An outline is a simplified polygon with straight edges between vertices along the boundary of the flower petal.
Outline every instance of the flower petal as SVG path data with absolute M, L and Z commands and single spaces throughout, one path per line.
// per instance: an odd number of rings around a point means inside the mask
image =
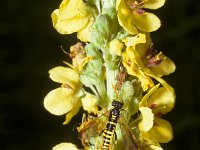
M 159 146 L 151 145 L 148 146 L 152 149 L 150 150 L 163 150 L 163 148 Z
M 168 75 L 174 72 L 176 68 L 176 67 L 173 61 L 168 57 L 163 54 L 159 55 L 160 59 L 162 59 L 162 60 L 161 64 L 150 67 L 150 69 L 156 74 L 154 75 L 160 76 L 160 77 L 164 75 Z
M 52 69 L 49 71 L 50 77 L 53 81 L 60 83 L 67 84 L 72 88 L 74 89 L 80 87 L 79 75 L 78 74 L 76 71 L 70 68 L 59 66 L 57 67 L 56 67 Z
M 122 54 L 123 58 L 123 62 L 122 62 L 124 66 L 127 70 L 128 74 L 138 77 L 140 82 L 141 82 L 142 87 L 144 91 L 146 91 L 150 88 L 154 86 L 154 84 L 150 77 L 147 76 L 138 66 L 139 65 L 136 65 L 134 58 L 133 56 L 132 58 L 132 54 L 131 50 L 128 50 L 132 48 L 127 48 L 127 51 L 123 53 Z M 129 53 L 126 52 L 131 52 Z
M 136 27 L 134 25 L 132 20 L 128 18 L 123 17 L 119 15 L 118 16 L 118 20 L 120 25 L 129 33 L 134 35 L 138 33 L 138 31 Z
M 141 101 L 140 100 L 139 107 L 143 107 L 141 106 L 146 107 L 148 105 L 147 102 L 149 98 L 152 94 L 153 93 L 157 90 L 160 85 L 161 84 L 158 84 L 156 85 L 149 90 L 147 94 L 145 94 Z
M 58 88 L 49 92 L 45 98 L 44 99 L 44 107 L 51 113 L 55 115 L 62 115 L 70 111 L 75 106 L 73 105 L 77 102 L 77 98 L 76 100 L 73 95 L 73 91 L 69 88 Z
M 109 50 L 112 55 L 116 55 L 120 56 L 121 54 L 122 48 L 123 50 L 123 45 L 119 40 L 115 39 L 113 39 L 109 44 Z
M 79 39 L 84 42 L 90 42 L 91 40 L 91 27 L 94 22 L 94 18 L 92 17 L 90 17 L 89 22 L 85 28 L 79 31 L 78 31 L 77 35 L 78 39 Z
M 72 0 L 74 1 L 68 0 L 63 0 L 59 8 L 54 11 L 53 11 L 52 15 L 53 25 L 57 30 L 59 33 L 64 34 L 70 34 L 77 31 L 81 30 L 86 27 L 89 21 L 91 14 L 87 12 L 87 8 L 83 2 L 82 0 Z
M 159 143 L 156 139 L 151 136 L 152 135 L 148 133 L 150 132 L 140 132 L 140 138 L 141 144 L 141 148 L 145 150 L 154 150 L 153 148 L 155 148 L 161 147 Z M 155 149 L 156 150 L 158 149 Z
M 54 146 L 52 150 L 78 150 L 78 148 L 76 147 L 77 146 L 71 143 L 59 143 L 61 144 L 56 144 L 58 145 Z
M 125 58 L 127 62 L 129 61 L 128 56 L 132 58 L 132 59 L 135 63 L 136 65 L 137 63 L 138 68 L 142 69 L 144 73 L 148 76 L 152 77 L 162 84 L 167 90 L 173 94 L 174 100 L 175 98 L 175 96 L 174 91 L 172 87 L 166 83 L 166 81 L 159 77 L 155 75 L 155 73 L 149 69 L 149 68 L 145 66 L 138 52 L 134 49 L 127 48 L 127 53 L 123 53 L 126 54 L 124 58 Z
M 79 111 L 81 106 L 82 106 L 81 101 L 78 101 L 74 106 L 70 112 L 66 114 L 66 117 L 64 123 L 63 121 L 63 125 L 64 125 L 68 124 L 71 120 Z
M 147 32 L 151 32 L 157 30 L 161 25 L 159 18 L 155 15 L 151 13 L 147 13 L 141 14 L 134 13 L 132 17 L 130 18 L 137 27 L 142 30 Z
M 117 3 L 118 17 L 117 15 L 119 23 L 128 33 L 133 34 L 133 35 L 138 33 L 138 31 L 136 27 L 135 28 L 133 20 L 130 18 L 131 14 L 130 11 L 127 6 L 125 0 L 119 0 L 115 3 Z
M 141 43 L 146 43 L 146 38 L 145 34 L 142 34 L 140 33 L 134 36 L 128 37 L 122 42 L 125 42 L 125 45 L 128 47 L 133 47 L 134 50 L 136 46 L 137 45 Z
M 144 43 L 138 43 L 135 48 L 135 49 L 138 53 L 141 58 L 145 59 L 145 58 L 147 54 L 148 49 L 149 50 L 151 43 L 152 45 L 152 40 L 150 36 L 150 33 L 145 33 L 144 35 L 142 34 L 143 37 L 145 34 L 145 38 L 146 42 Z
M 142 120 L 139 124 L 139 128 L 141 131 L 145 131 L 146 132 L 150 130 L 152 128 L 153 124 L 154 116 L 150 108 L 146 107 L 140 107 L 139 109 L 141 113 L 142 117 Z
M 147 0 L 143 5 L 144 8 L 153 9 L 157 9 L 163 6 L 165 2 L 165 0 Z
M 148 101 L 148 105 L 150 108 L 153 107 L 153 113 L 156 115 L 160 115 L 165 114 L 173 109 L 175 101 L 173 93 L 165 88 L 166 87 L 161 87 L 159 88 L 153 93 L 152 94 L 149 98 Z
M 97 105 L 98 101 L 97 97 L 91 94 L 87 93 L 86 96 L 81 99 L 82 101 L 83 109 L 87 111 L 88 113 L 92 113 L 97 114 L 98 110 L 98 109 Z
M 151 129 L 149 132 L 152 137 L 153 138 L 154 138 L 160 143 L 166 143 L 173 139 L 173 132 L 171 124 L 167 121 L 163 119 L 159 118 L 155 118 L 154 120 L 155 124 Z

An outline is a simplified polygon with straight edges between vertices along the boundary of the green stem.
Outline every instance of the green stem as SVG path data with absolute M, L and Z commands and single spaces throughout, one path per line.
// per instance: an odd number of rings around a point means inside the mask
M 105 63 L 106 71 L 106 82 L 107 92 L 108 104 L 111 104 L 112 99 L 113 101 L 114 92 L 113 85 L 114 87 L 116 82 L 115 80 L 118 69 L 115 65 L 115 60 L 112 59 L 112 55 L 110 54 L 109 49 L 110 48 L 106 47 L 101 49 L 103 53 L 103 58 Z
M 104 80 L 101 80 L 99 84 L 95 86 L 97 87 L 96 88 L 100 96 L 100 98 L 99 103 L 101 107 L 106 107 L 107 105 L 107 98 L 106 89 L 105 85 Z
M 107 87 L 107 91 L 108 99 L 111 100 L 112 100 L 114 95 L 114 91 L 113 86 L 115 85 L 116 81 L 115 81 L 117 70 L 115 69 L 111 69 L 108 67 L 106 67 L 106 75 Z

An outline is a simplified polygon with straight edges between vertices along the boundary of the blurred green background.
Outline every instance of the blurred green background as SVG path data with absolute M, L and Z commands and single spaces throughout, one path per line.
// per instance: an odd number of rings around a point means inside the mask
M 61 142 L 71 142 L 80 144 L 77 138 L 77 132 L 72 129 L 81 121 L 81 117 L 73 119 L 70 125 L 63 126 L 64 116 L 59 117 L 52 115 L 45 110 L 43 106 L 43 99 L 48 92 L 57 87 L 57 84 L 52 82 L 48 76 L 48 70 L 58 65 L 63 65 L 62 61 L 69 59 L 67 55 L 63 53 L 60 47 L 62 45 L 65 50 L 69 50 L 69 45 L 75 44 L 76 40 L 75 35 L 59 35 L 52 26 L 50 14 L 54 9 L 58 8 L 61 0 L 1 0 L 0 19 L 0 87 L 1 91 L 0 96 L 0 150 L 49 150 L 55 145 Z M 175 61 L 177 68 L 175 73 L 165 78 L 175 89 L 177 96 L 175 109 L 164 117 L 169 120 L 173 126 L 174 132 L 174 140 L 162 146 L 167 150 L 200 150 L 200 92 L 199 88 L 200 80 L 200 0 L 167 0 L 166 5 L 155 12 L 162 21 L 162 27 L 157 31 L 152 34 L 156 49 L 161 50 L 167 55 Z

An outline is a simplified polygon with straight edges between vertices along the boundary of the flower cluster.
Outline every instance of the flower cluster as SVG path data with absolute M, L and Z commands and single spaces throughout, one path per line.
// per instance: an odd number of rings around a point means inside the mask
M 173 88 L 161 77 L 171 74 L 175 71 L 175 65 L 172 60 L 162 53 L 155 49 L 149 33 L 158 29 L 161 24 L 159 18 L 152 13 L 146 11 L 150 9 L 157 9 L 164 5 L 165 0 L 63 0 L 59 8 L 52 12 L 53 27 L 61 34 L 71 34 L 77 32 L 77 38 L 81 41 L 70 47 L 70 51 L 69 55 L 72 60 L 71 64 L 67 62 L 62 66 L 57 66 L 49 71 L 50 77 L 53 81 L 59 83 L 59 87 L 49 92 L 44 99 L 44 107 L 51 113 L 55 115 L 62 115 L 66 114 L 66 118 L 63 124 L 68 124 L 81 108 L 88 112 L 88 117 L 83 116 L 83 121 L 80 127 L 77 128 L 80 133 L 82 143 L 85 149 L 92 150 L 101 148 L 103 138 L 101 134 L 104 129 L 97 128 L 100 123 L 109 118 L 105 114 L 112 108 L 111 104 L 113 100 L 121 101 L 124 105 L 120 115 L 120 119 L 115 130 L 117 138 L 112 138 L 114 142 L 110 141 L 111 149 L 117 150 L 130 148 L 149 150 L 162 150 L 160 143 L 166 143 L 173 139 L 173 132 L 170 123 L 161 117 L 173 109 L 175 101 L 175 96 Z M 52 148 L 55 150 L 77 150 L 78 148 L 73 143 L 61 143 Z M 91 118 L 90 114 L 96 115 Z

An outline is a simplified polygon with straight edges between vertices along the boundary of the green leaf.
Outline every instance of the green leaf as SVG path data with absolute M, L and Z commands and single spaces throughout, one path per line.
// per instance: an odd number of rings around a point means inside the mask
M 112 19 L 116 18 L 116 13 L 117 15 L 116 8 L 116 0 L 105 0 L 102 5 L 103 5 L 102 8 L 102 14 L 104 14 L 108 16 L 110 16 L 108 17 Z
M 122 85 L 121 96 L 124 103 L 124 109 L 128 111 L 126 111 L 124 112 L 124 116 L 126 119 L 128 123 L 130 118 L 130 117 L 135 114 L 138 110 L 139 106 L 139 102 L 141 98 L 141 87 L 138 81 L 137 80 L 133 80 L 130 82 L 131 81 L 127 81 Z
M 97 48 L 101 49 L 102 47 L 106 47 L 107 43 L 108 43 L 108 39 L 110 39 L 110 35 L 109 31 L 110 27 L 109 23 L 110 24 L 106 16 L 101 14 L 102 15 L 99 15 L 96 19 L 96 20 L 92 26 L 91 41 Z
M 122 28 L 121 28 L 117 34 L 116 39 L 121 40 L 126 39 L 124 38 L 128 37 L 129 33 L 127 31 Z
M 103 77 L 103 65 L 101 53 L 98 50 L 94 45 L 90 43 L 91 44 L 86 45 L 85 48 L 87 55 L 88 56 L 92 56 L 92 60 L 88 62 L 81 72 L 80 77 L 82 83 L 89 87 L 92 85 L 97 85 L 104 80 Z

